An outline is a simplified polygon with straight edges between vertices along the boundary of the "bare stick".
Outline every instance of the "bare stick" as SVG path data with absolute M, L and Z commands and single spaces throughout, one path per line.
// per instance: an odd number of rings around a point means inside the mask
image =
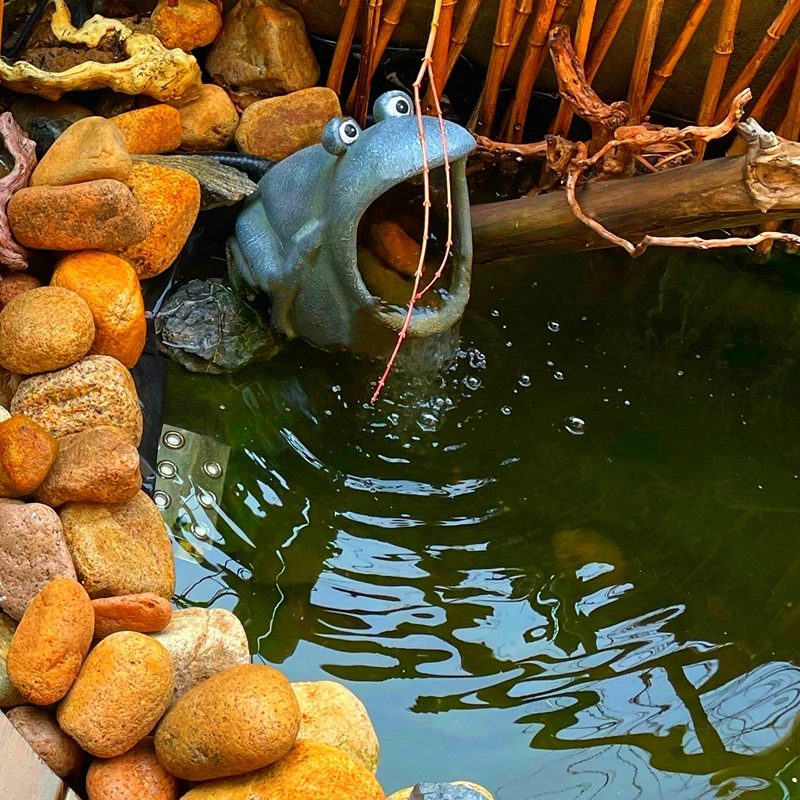
M 495 161 L 508 160 L 521 161 L 547 158 L 547 142 L 540 142 L 529 144 L 509 144 L 495 141 L 483 136 L 476 136 L 477 149 L 475 153 L 477 157 Z
M 662 61 L 653 71 L 649 79 L 642 108 L 641 115 L 646 116 L 667 80 L 672 76 L 677 65 L 691 42 L 696 31 L 714 0 L 696 0 L 679 33 Z
M 351 50 L 363 0 L 349 0 L 347 5 L 343 22 L 337 42 L 332 61 L 326 85 L 336 93 L 340 95 L 343 77 L 348 58 Z
M 445 90 L 446 81 L 447 61 L 451 35 L 454 7 L 457 0 L 442 0 L 442 5 L 439 23 L 432 53 L 432 71 L 434 79 L 429 82 L 423 106 L 426 113 L 430 114 L 435 106 L 435 99 L 441 98 L 441 92 Z M 433 97 L 434 91 L 438 92 L 438 98 Z
M 742 0 L 723 0 L 723 7 L 711 64 L 706 82 L 698 116 L 698 125 L 703 126 L 710 125 L 714 120 L 719 99 L 730 59 L 734 49 L 735 32 L 741 6 Z M 698 141 L 696 145 L 696 160 L 702 160 L 706 148 L 704 142 Z
M 597 0 L 583 0 L 577 22 L 574 43 L 575 52 L 582 64 L 585 60 L 588 50 L 589 40 L 597 6 Z M 557 115 L 550 128 L 551 134 L 567 136 L 572 122 L 573 113 L 567 102 L 562 99 Z
M 631 111 L 631 120 L 635 123 L 641 122 L 643 118 L 642 112 L 646 87 L 665 0 L 648 0 L 639 39 L 628 95 L 628 101 Z
M 593 81 L 632 5 L 635 0 L 615 0 L 614 4 L 610 10 L 589 52 L 586 62 L 585 69 L 589 82 Z
M 370 66 L 372 62 L 372 55 L 376 46 L 380 20 L 380 12 L 383 0 L 367 0 L 367 14 L 365 22 L 365 31 L 362 43 L 361 58 L 356 83 L 356 97 L 354 109 L 354 118 L 363 127 L 366 123 L 369 104 L 370 86 Z
M 787 0 L 786 4 L 775 19 L 753 55 L 733 84 L 718 105 L 716 111 L 715 118 L 723 118 L 730 105 L 731 100 L 743 89 L 751 85 L 753 79 L 780 41 L 800 11 L 800 0 Z
M 468 40 L 470 30 L 483 0 L 462 0 L 460 13 L 454 30 L 451 37 L 445 76 L 445 83 L 449 79 L 461 53 Z

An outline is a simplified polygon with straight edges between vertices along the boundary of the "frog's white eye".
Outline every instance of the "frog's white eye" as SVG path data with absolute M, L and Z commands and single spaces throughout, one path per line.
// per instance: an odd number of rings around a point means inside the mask
M 401 117 L 410 115 L 413 111 L 413 102 L 410 96 L 404 92 L 397 90 L 393 90 L 382 95 L 376 100 L 374 108 L 374 118 L 379 122 L 391 117 Z
M 353 119 L 337 117 L 329 121 L 323 131 L 322 138 L 322 144 L 326 151 L 334 155 L 343 155 L 352 144 L 357 140 L 361 133 L 361 128 Z

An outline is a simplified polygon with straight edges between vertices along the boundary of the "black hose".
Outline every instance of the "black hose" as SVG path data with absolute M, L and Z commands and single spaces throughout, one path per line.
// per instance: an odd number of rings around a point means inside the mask
M 7 53 L 3 54 L 5 58 L 11 61 L 16 60 L 19 54 L 27 44 L 36 26 L 41 19 L 51 0 L 39 0 L 36 6 L 23 27 L 16 41 Z

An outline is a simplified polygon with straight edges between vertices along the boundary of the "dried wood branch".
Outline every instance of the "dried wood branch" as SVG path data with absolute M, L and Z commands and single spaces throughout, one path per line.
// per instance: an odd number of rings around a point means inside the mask
M 476 136 L 477 149 L 475 153 L 477 157 L 495 161 L 508 160 L 521 161 L 543 159 L 547 156 L 547 141 L 530 144 L 515 144 L 495 141 L 483 136 Z
M 37 164 L 35 143 L 29 139 L 15 121 L 10 111 L 0 114 L 0 136 L 6 148 L 14 160 L 14 168 L 0 180 L 0 263 L 12 270 L 24 270 L 28 268 L 27 251 L 13 239 L 7 216 L 7 206 L 13 194 L 27 185 L 31 175 Z

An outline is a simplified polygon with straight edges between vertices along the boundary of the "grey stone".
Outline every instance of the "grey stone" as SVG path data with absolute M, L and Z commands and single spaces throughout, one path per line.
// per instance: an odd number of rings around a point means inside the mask
M 485 796 L 472 788 L 445 783 L 420 783 L 415 786 L 411 793 L 409 800 L 486 800 Z

